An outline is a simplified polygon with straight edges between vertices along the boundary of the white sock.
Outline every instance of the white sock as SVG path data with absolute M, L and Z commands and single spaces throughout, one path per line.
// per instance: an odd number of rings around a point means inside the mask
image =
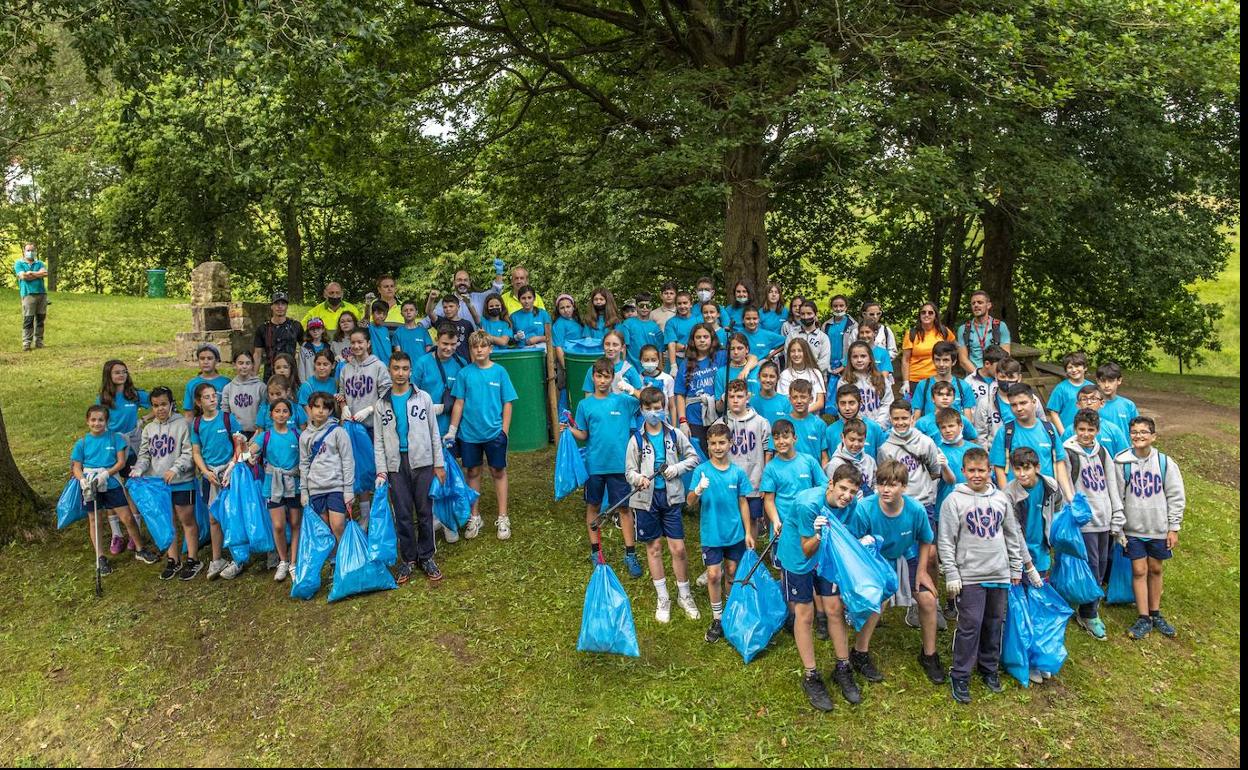
M 114 514 L 110 514 L 108 520 L 112 535 L 112 536 L 120 538 L 125 536 L 124 535 L 119 517 Z
M 687 581 L 682 582 L 678 581 L 677 582 L 678 593 L 681 598 L 691 598 L 691 590 L 690 583 Z
M 665 579 L 657 579 L 652 581 L 658 598 L 658 604 L 663 605 L 670 604 L 670 598 Z
M 712 614 L 714 620 L 720 620 L 722 616 L 723 602 L 711 602 Z

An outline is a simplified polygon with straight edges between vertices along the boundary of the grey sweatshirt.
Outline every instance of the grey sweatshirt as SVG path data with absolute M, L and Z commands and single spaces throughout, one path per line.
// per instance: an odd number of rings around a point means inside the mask
M 1159 452 L 1154 448 L 1146 458 L 1138 458 L 1129 448 L 1115 456 L 1114 480 L 1121 494 L 1125 521 L 1122 531 L 1128 536 L 1142 538 L 1165 538 L 1168 532 L 1180 530 L 1186 505 L 1185 486 L 1177 463 L 1167 454 L 1164 481 L 1161 472 Z
M 768 451 L 771 440 L 771 430 L 769 421 L 747 406 L 743 416 L 737 417 L 729 413 L 722 418 L 732 433 L 730 452 L 730 460 L 747 472 L 754 491 L 746 496 L 762 498 L 762 493 L 758 491 L 765 463 L 764 451 Z
M 1071 477 L 1075 492 L 1082 492 L 1088 501 L 1093 513 L 1092 520 L 1080 530 L 1089 533 L 1112 531 L 1121 531 L 1124 522 L 1121 492 L 1118 485 L 1111 476 L 1119 471 L 1108 450 L 1098 442 L 1089 450 L 1082 447 L 1073 435 L 1063 445 L 1068 451 Z
M 641 478 L 651 476 L 655 469 L 655 453 L 643 426 L 640 430 L 634 431 L 628 440 L 626 455 L 625 478 L 634 489 L 630 498 L 629 507 L 638 510 L 649 510 L 653 497 L 653 483 L 642 489 L 635 489 Z M 665 423 L 663 429 L 666 464 L 674 471 L 675 478 L 671 479 L 664 477 L 669 505 L 682 505 L 686 494 L 682 479 L 683 475 L 698 466 L 699 460 L 689 438 Z
M 877 459 L 889 458 L 899 461 L 905 465 L 910 473 L 906 494 L 917 499 L 926 507 L 935 505 L 938 491 L 937 480 L 941 477 L 943 468 L 948 464 L 944 455 L 930 438 L 916 429 L 912 429 L 908 437 L 903 439 L 891 430 L 877 454 Z
M 887 431 L 892 427 L 889 418 L 889 411 L 894 399 L 892 374 L 883 372 L 884 387 L 882 396 L 877 392 L 868 375 L 860 374 L 854 374 L 851 381 L 858 389 L 862 406 L 859 417 L 865 420 L 869 419 L 875 422 Z M 834 404 L 835 398 L 829 393 L 829 402 Z M 842 384 L 847 381 L 842 378 Z
M 1021 529 L 1006 495 L 991 485 L 983 492 L 976 492 L 965 483 L 957 485 L 943 503 L 940 512 L 937 545 L 941 568 L 947 580 L 959 581 L 965 584 L 1002 583 L 1021 578 L 1025 549 Z
M 223 388 L 220 406 L 220 410 L 231 415 L 243 431 L 251 432 L 256 429 L 257 415 L 261 404 L 267 402 L 267 385 L 258 377 L 253 376 L 245 380 L 236 377 Z
M 409 395 L 406 407 L 408 418 L 407 430 L 408 460 L 411 469 L 433 466 L 438 468 L 445 467 L 441 444 L 441 436 L 429 393 L 409 384 Z M 392 388 L 388 386 L 380 391 L 374 415 L 374 457 L 377 470 L 396 474 L 400 468 L 400 443 L 397 431 L 397 422 L 391 398 Z
M 342 492 L 345 499 L 353 496 L 355 464 L 350 440 L 346 431 L 331 417 L 324 425 L 316 429 L 310 424 L 299 437 L 299 466 L 303 489 L 312 495 Z M 312 447 L 329 431 L 315 458 L 311 456 Z
M 139 475 L 161 477 L 170 469 L 176 473 L 171 484 L 180 484 L 192 481 L 194 469 L 189 424 L 181 415 L 175 414 L 162 423 L 154 419 L 143 428 L 135 468 Z
M 826 464 L 824 470 L 827 477 L 831 479 L 837 468 L 847 464 L 853 466 L 863 475 L 863 485 L 859 492 L 859 497 L 865 497 L 874 493 L 877 465 L 876 460 L 864 450 L 859 452 L 856 457 L 847 450 L 842 442 Z
M 347 361 L 340 372 L 338 393 L 347 397 L 343 415 L 350 414 L 354 420 L 368 427 L 373 427 L 373 411 L 380 391 L 390 387 L 391 383 L 387 367 L 370 353 L 362 363 L 357 363 L 352 359 Z

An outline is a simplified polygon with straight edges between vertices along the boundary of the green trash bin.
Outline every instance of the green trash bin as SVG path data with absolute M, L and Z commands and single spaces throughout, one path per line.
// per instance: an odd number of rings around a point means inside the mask
M 493 361 L 506 369 L 518 398 L 513 404 L 508 444 L 509 451 L 524 452 L 545 448 L 548 444 L 548 427 L 545 376 L 545 350 L 538 348 L 523 348 L 514 350 L 496 350 L 491 355 Z
M 571 353 L 565 351 L 564 359 L 565 361 L 569 411 L 575 416 L 577 406 L 584 396 L 583 386 L 586 373 L 591 369 L 594 362 L 603 356 L 601 352 L 591 354 L 581 353 Z
M 150 298 L 166 298 L 167 294 L 166 285 L 166 269 L 149 269 L 146 271 L 147 279 L 147 296 Z

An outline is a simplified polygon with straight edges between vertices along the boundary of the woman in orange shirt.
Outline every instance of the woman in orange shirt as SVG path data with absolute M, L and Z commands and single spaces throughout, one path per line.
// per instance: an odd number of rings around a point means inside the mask
M 917 323 L 905 334 L 902 355 L 902 382 L 912 385 L 934 375 L 935 371 L 931 356 L 933 347 L 940 341 L 954 341 L 954 334 L 938 320 L 937 307 L 931 303 L 924 303 L 919 309 Z

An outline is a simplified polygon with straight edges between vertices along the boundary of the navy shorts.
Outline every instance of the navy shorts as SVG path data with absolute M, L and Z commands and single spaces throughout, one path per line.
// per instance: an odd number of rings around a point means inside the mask
M 505 469 L 507 465 L 507 451 L 508 439 L 506 434 L 501 431 L 493 439 L 482 443 L 477 443 L 459 440 L 460 457 L 464 468 L 476 468 L 482 465 L 483 457 L 488 466 L 494 469 Z
M 637 541 L 652 542 L 661 536 L 671 539 L 684 539 L 684 533 L 681 503 L 669 505 L 667 500 L 666 488 L 653 490 L 652 504 L 649 510 L 634 509 Z
M 302 508 L 302 503 L 300 497 L 296 496 L 292 497 L 286 497 L 278 502 L 274 502 L 271 500 L 266 500 L 267 506 L 270 510 L 283 507 L 291 509 L 298 509 Z M 341 499 L 341 493 L 338 493 L 340 497 Z
M 918 563 L 918 557 L 913 557 L 906 560 L 908 566 L 909 580 L 909 585 L 912 595 L 918 594 L 919 590 L 917 585 Z M 923 590 L 928 591 L 925 587 Z
M 815 570 L 805 573 L 794 573 L 782 569 L 782 585 L 785 597 L 788 602 L 800 604 L 812 603 L 815 594 L 826 597 L 835 596 L 837 592 L 834 584 L 819 576 Z
M 749 497 L 746 498 L 751 520 L 756 521 L 764 518 L 765 515 L 762 497 Z
M 194 494 L 193 490 L 175 490 L 171 492 L 172 498 L 172 502 L 174 506 L 191 506 L 194 502 Z
M 923 506 L 925 511 L 934 537 L 939 534 L 938 513 L 935 504 Z
M 743 540 L 729 546 L 702 546 L 701 552 L 704 565 L 708 567 L 718 565 L 725 561 L 739 563 L 745 551 L 745 544 Z
M 332 493 L 310 495 L 309 500 L 309 506 L 315 514 L 326 514 L 331 511 L 337 512 L 345 515 L 346 507 L 344 496 L 342 492 L 330 492 Z
M 1127 558 L 1133 561 L 1147 557 L 1158 560 L 1166 560 L 1172 557 L 1172 551 L 1166 547 L 1166 538 L 1140 538 L 1128 536 L 1125 552 Z
M 608 507 L 631 495 L 632 489 L 622 472 L 614 474 L 591 474 L 586 482 L 584 490 L 584 499 L 586 503 L 596 506 Z
M 97 492 L 94 503 L 84 501 L 84 509 L 90 512 L 93 508 L 93 504 L 96 510 L 111 510 L 121 508 L 128 508 L 129 504 L 122 488 L 117 487 L 108 489 L 103 492 Z

